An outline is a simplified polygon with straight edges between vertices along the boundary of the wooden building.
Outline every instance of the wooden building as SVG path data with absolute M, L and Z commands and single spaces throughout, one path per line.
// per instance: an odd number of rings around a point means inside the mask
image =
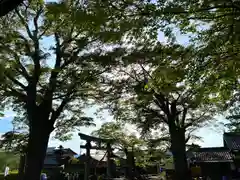
M 232 171 L 231 166 L 234 166 L 233 155 L 229 150 L 229 149 L 222 147 L 215 147 L 213 148 L 201 148 L 195 151 L 196 152 L 191 152 L 191 156 L 190 154 L 188 154 L 188 158 L 189 156 L 191 161 L 190 167 L 194 167 L 198 166 L 201 168 L 201 172 L 202 176 L 208 176 L 212 179 L 221 179 L 222 176 L 230 176 L 232 175 Z
M 222 177 L 223 176 L 239 178 L 240 176 L 240 134 L 232 133 L 224 133 L 223 136 L 223 147 L 218 147 L 200 148 L 190 151 L 187 152 L 187 156 L 190 164 L 190 167 L 194 167 L 198 166 L 200 167 L 202 176 L 209 176 L 212 180 L 217 179 L 221 179 Z
M 44 160 L 44 169 L 50 169 L 57 168 L 63 164 L 60 161 L 59 163 L 58 154 L 57 152 L 59 151 L 59 149 L 54 147 L 48 147 L 46 152 L 46 156 Z M 69 148 L 62 148 L 61 151 L 62 151 L 61 158 L 65 158 L 69 157 L 69 158 L 73 157 L 78 154 L 76 153 L 72 150 Z

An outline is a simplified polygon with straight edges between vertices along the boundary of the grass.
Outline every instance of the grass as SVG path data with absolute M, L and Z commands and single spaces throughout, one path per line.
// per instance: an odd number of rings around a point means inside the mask
M 13 173 L 9 174 L 8 180 L 16 180 L 17 178 L 17 173 Z M 4 175 L 2 172 L 0 175 L 0 180 L 4 180 Z
M 9 170 L 9 175 L 8 180 L 16 180 L 17 179 L 18 171 L 19 170 L 11 170 L 10 172 Z M 2 172 L 0 172 L 0 180 L 4 180 L 4 173 Z M 46 174 L 47 171 L 41 171 L 44 173 L 45 172 Z
M 11 170 L 13 171 L 9 171 L 9 175 L 8 180 L 16 180 L 17 178 L 18 171 L 16 170 Z M 0 180 L 4 180 L 4 173 L 2 173 L 4 172 L 0 173 Z

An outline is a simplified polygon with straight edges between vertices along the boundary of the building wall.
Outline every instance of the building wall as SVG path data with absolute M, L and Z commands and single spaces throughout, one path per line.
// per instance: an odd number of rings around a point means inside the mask
M 231 166 L 229 162 L 212 162 L 214 163 L 207 162 L 203 162 L 205 163 L 201 163 L 197 164 L 200 165 L 202 174 L 204 176 L 210 176 L 212 180 L 216 179 L 220 179 L 223 177 L 221 176 L 231 175 Z

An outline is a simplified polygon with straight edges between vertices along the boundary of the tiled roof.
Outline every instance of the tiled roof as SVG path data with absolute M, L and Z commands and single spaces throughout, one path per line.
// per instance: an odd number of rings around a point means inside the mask
M 58 163 L 55 157 L 50 156 L 46 156 L 44 160 L 44 165 L 58 165 Z
M 47 154 L 51 154 L 52 153 L 53 154 L 56 148 L 54 147 L 48 147 L 46 151 Z
M 193 160 L 199 162 L 218 162 L 231 161 L 233 160 L 233 156 L 229 150 L 223 147 L 218 147 L 220 148 L 200 148 L 197 150 L 193 152 L 188 152 L 188 157 Z
M 65 156 L 65 154 L 68 155 L 76 155 L 78 154 L 69 148 L 63 148 L 62 150 L 64 154 Z M 46 154 L 50 154 L 48 155 L 53 154 L 58 150 L 60 149 L 53 147 L 48 147 L 46 153 Z
M 230 150 L 240 150 L 240 134 L 238 133 L 224 133 L 223 138 L 227 146 Z

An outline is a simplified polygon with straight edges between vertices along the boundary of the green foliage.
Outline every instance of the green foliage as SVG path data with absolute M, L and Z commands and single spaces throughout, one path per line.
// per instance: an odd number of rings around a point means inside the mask
M 1 136 L 0 147 L 0 148 L 6 150 L 4 151 L 11 152 L 17 154 L 25 153 L 26 147 L 27 146 L 28 134 L 21 133 L 10 131 L 5 133 Z
M 239 50 L 239 12 L 240 14 L 239 2 L 235 1 L 228 1 L 222 0 L 218 1 L 182 1 L 180 6 L 179 1 L 175 1 L 172 3 L 172 7 L 181 7 L 182 9 L 180 13 L 173 12 L 168 15 L 169 23 L 176 23 L 183 33 L 192 34 L 191 43 L 196 47 L 196 61 L 195 59 L 197 76 L 203 76 L 201 84 L 204 86 L 208 86 L 208 91 L 210 91 L 212 97 L 211 100 L 218 108 L 219 113 L 227 111 L 228 112 L 223 114 L 229 119 L 228 127 L 230 131 L 238 131 L 239 127 L 238 119 L 239 113 L 238 103 L 239 101 Z
M 107 122 L 109 123 L 105 123 L 97 130 L 92 132 L 91 134 L 94 136 L 106 139 L 113 139 L 114 141 L 113 146 L 114 144 L 114 148 L 118 149 L 123 151 L 125 147 L 126 149 L 134 147 L 135 148 L 144 146 L 144 141 L 138 138 L 135 134 L 131 133 L 124 128 L 121 124 L 113 122 Z
M 126 44 L 125 40 L 131 38 L 131 44 L 138 41 L 137 35 L 141 38 L 143 33 L 152 32 L 151 28 L 144 29 L 154 23 L 154 19 L 150 17 L 144 17 L 139 13 L 151 3 L 139 1 L 132 1 L 127 3 L 124 1 L 113 2 L 109 1 L 61 1 L 49 3 L 44 3 L 41 0 L 29 2 L 17 9 L 15 13 L 10 21 L 4 18 L 1 21 L 1 41 L 0 46 L 1 68 L 3 68 L 3 82 L 0 86 L 1 97 L 3 97 L 2 105 L 6 107 L 11 107 L 19 115 L 14 121 L 17 125 L 19 129 L 28 131 L 28 127 L 36 121 L 46 128 L 54 126 L 56 138 L 63 140 L 71 138 L 71 131 L 80 126 L 89 126 L 93 125 L 93 119 L 85 116 L 83 110 L 90 105 L 96 99 L 100 99 L 99 93 L 100 85 L 104 78 L 104 74 L 118 62 L 115 57 L 125 52 L 124 48 Z M 39 116 L 44 115 L 44 119 Z M 30 114 L 36 114 L 31 117 Z
M 18 169 L 19 159 L 19 155 L 13 154 L 15 153 L 2 151 L 0 153 L 0 168 L 1 172 L 4 172 L 5 167 L 7 164 L 10 169 L 10 171 L 12 171 Z
M 76 158 L 72 157 L 73 158 L 69 159 L 68 163 L 71 164 L 78 164 L 79 162 L 80 161 Z
M 240 125 L 239 120 L 240 116 L 239 107 L 235 105 L 236 106 L 231 107 L 228 111 L 227 119 L 228 121 L 229 122 L 225 123 L 225 125 L 228 129 L 230 132 L 239 133 L 240 131 Z
M 197 144 L 191 143 L 193 144 L 187 145 L 188 152 L 189 151 L 193 151 L 193 152 L 198 150 L 198 149 L 202 147 Z
M 135 161 L 137 166 L 144 167 L 150 165 L 155 161 L 160 161 L 163 157 L 164 159 L 164 153 L 163 149 L 159 149 L 153 148 L 148 147 L 148 139 L 141 139 L 134 134 L 130 132 L 122 125 L 118 123 L 114 122 L 107 122 L 109 123 L 105 123 L 97 130 L 92 132 L 92 135 L 98 137 L 106 139 L 112 139 L 115 141 L 112 145 L 114 149 L 119 151 L 120 152 L 124 152 L 124 149 L 133 149 L 134 151 Z M 116 163 L 120 163 L 117 161 L 116 159 Z
M 4 1 L 1 1 L 0 4 L 1 11 L 0 13 L 0 17 L 7 15 L 8 13 L 12 13 L 10 12 L 12 11 L 16 8 L 22 3 L 23 3 L 23 0 L 17 0 L 13 2 L 8 0 Z
M 234 102 L 238 101 L 239 91 L 239 41 L 239 22 L 238 15 L 240 11 L 239 4 L 237 1 L 232 2 L 223 0 L 217 1 L 197 1 L 192 2 L 188 1 L 175 1 L 168 4 L 171 5 L 172 9 L 177 8 L 181 8 L 182 10 L 178 12 L 174 11 L 168 14 L 165 18 L 169 19 L 169 24 L 174 23 L 184 33 L 193 35 L 190 41 L 196 49 L 196 75 L 204 77 L 201 83 L 203 86 L 207 86 L 213 97 L 211 101 L 219 106 L 219 112 L 224 111 L 233 105 Z
M 190 47 L 185 49 L 185 48 L 178 45 L 171 46 L 163 46 L 159 44 L 150 49 L 147 44 L 145 48 L 137 50 L 130 55 L 123 57 L 124 60 L 127 65 L 127 68 L 123 68 L 117 73 L 119 78 L 116 78 L 114 85 L 112 82 L 114 80 L 109 80 L 115 87 L 105 92 L 107 96 L 114 96 L 110 105 L 113 113 L 117 119 L 122 121 L 131 122 L 143 130 L 144 134 L 148 131 L 160 129 L 162 130 L 162 136 L 168 132 L 168 128 L 172 124 L 178 128 L 182 128 L 187 130 L 191 134 L 193 130 L 205 125 L 212 117 L 216 111 L 214 104 L 210 101 L 211 97 L 207 87 L 201 86 L 201 77 L 195 77 L 195 61 L 194 50 Z M 147 79 L 148 89 L 144 88 Z
M 190 139 L 194 140 L 193 132 L 206 125 L 211 121 L 217 112 L 217 108 L 211 93 L 211 83 L 205 86 L 202 82 L 202 77 L 197 70 L 195 48 L 190 46 L 186 48 L 179 45 L 161 45 L 160 43 L 150 44 L 147 42 L 145 46 L 139 48 L 125 56 L 122 57 L 125 67 L 119 67 L 119 71 L 113 72 L 117 78 L 113 80 L 109 78 L 109 83 L 113 87 L 105 90 L 106 100 L 115 118 L 119 121 L 125 123 L 130 123 L 135 124 L 142 133 L 142 137 L 151 135 L 153 131 L 159 131 L 159 135 L 153 139 L 161 139 L 162 137 L 170 139 L 171 145 L 171 151 L 173 152 L 176 175 L 179 179 L 187 179 L 186 175 L 188 170 L 187 161 L 185 157 L 186 151 L 186 144 Z

